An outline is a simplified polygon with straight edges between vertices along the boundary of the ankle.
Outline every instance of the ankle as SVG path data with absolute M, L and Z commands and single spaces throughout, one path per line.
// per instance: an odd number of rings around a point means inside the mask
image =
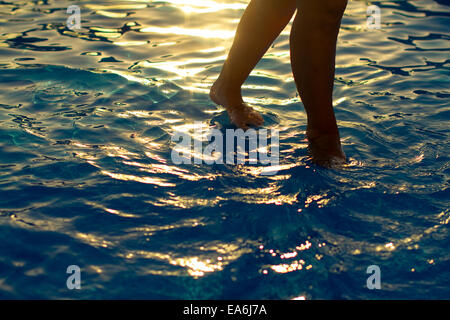
M 308 125 L 306 132 L 307 137 L 309 140 L 324 136 L 334 136 L 339 137 L 339 130 L 336 124 L 331 124 L 328 126 L 318 126 L 314 127 L 310 125 Z
M 226 106 L 233 105 L 239 105 L 243 103 L 243 100 L 241 92 L 241 87 L 239 86 L 232 85 L 225 83 L 220 77 L 216 81 L 212 86 L 210 90 L 210 96 L 212 100 L 219 104 L 226 105 Z
M 219 77 L 215 82 L 212 87 L 212 88 L 218 92 L 228 93 L 236 95 L 241 94 L 241 85 L 232 83 L 230 83 L 224 79 L 220 75 Z

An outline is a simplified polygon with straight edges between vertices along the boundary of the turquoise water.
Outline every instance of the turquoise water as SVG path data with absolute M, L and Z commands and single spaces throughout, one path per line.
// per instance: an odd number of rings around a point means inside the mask
M 181 299 L 385 299 L 450 298 L 449 181 L 449 96 L 449 8 L 444 1 L 374 1 L 382 10 L 381 30 L 366 28 L 366 1 L 350 1 L 340 34 L 335 85 L 335 104 L 345 152 L 350 159 L 349 166 L 339 170 L 322 169 L 310 164 L 304 139 L 306 116 L 295 89 L 289 63 L 289 27 L 285 30 L 248 79 L 243 91 L 247 101 L 258 105 L 268 129 L 280 130 L 280 170 L 275 176 L 260 176 L 256 166 L 208 165 L 174 165 L 171 159 L 171 134 L 188 129 L 196 120 L 211 128 L 227 126 L 227 114 L 208 99 L 208 90 L 221 68 L 247 0 L 163 1 L 21 1 L 0 2 L 0 298 Z M 71 31 L 65 27 L 68 6 L 75 4 L 81 6 L 81 30 Z M 81 267 L 81 290 L 68 290 L 66 269 L 70 264 Z M 377 264 L 381 270 L 381 290 L 368 290 L 366 268 Z

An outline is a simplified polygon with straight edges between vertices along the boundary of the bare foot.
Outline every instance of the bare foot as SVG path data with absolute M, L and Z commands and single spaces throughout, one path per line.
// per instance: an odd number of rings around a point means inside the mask
M 337 133 L 328 133 L 324 134 L 308 132 L 307 130 L 307 136 L 309 144 L 308 149 L 313 162 L 318 165 L 328 168 L 338 167 L 346 163 L 346 157 L 342 149 L 339 134 Z
M 219 105 L 223 106 L 227 111 L 231 122 L 239 128 L 246 130 L 251 126 L 258 126 L 263 125 L 264 121 L 260 113 L 255 110 L 244 102 L 240 93 L 237 89 L 236 92 L 232 92 L 229 90 L 224 89 L 219 80 L 215 82 L 210 91 L 210 97 L 212 101 Z

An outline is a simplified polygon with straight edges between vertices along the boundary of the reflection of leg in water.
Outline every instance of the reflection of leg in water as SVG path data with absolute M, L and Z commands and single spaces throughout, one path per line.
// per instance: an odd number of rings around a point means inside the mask
M 335 65 L 336 43 L 342 16 L 348 0 L 252 0 L 241 19 L 231 50 L 219 77 L 212 87 L 210 93 L 211 99 L 226 108 L 233 123 L 239 127 L 246 129 L 250 125 L 261 125 L 263 120 L 260 114 L 244 103 L 241 93 L 241 87 L 253 69 L 273 42 L 290 20 L 296 9 L 299 9 L 291 31 L 291 58 L 294 77 L 308 117 L 307 137 L 309 141 L 309 148 L 313 161 L 321 165 L 328 166 L 334 163 L 345 161 L 345 156 L 342 152 L 338 130 L 332 104 L 332 97 Z

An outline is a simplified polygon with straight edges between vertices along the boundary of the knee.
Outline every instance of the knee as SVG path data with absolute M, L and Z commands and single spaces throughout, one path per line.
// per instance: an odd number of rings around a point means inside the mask
M 304 10 L 311 14 L 318 16 L 325 16 L 329 19 L 333 20 L 333 18 L 340 19 L 342 16 L 347 6 L 348 0 L 297 0 L 297 5 L 300 10 Z

